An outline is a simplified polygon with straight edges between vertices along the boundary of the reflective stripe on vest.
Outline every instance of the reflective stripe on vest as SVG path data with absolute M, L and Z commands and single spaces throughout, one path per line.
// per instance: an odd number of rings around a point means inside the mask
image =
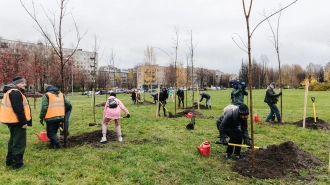
M 2 102 L 0 109 L 0 122 L 8 124 L 19 123 L 18 117 L 17 116 L 14 111 L 12 107 L 10 98 L 9 97 L 10 92 L 11 92 L 14 90 L 19 91 L 21 95 L 23 100 L 23 107 L 26 120 L 26 121 L 30 121 L 31 119 L 31 112 L 30 107 L 28 103 L 27 99 L 21 92 L 16 89 L 10 89 L 5 93 L 3 97 Z
M 49 119 L 50 118 L 64 116 L 65 114 L 64 98 L 62 93 L 57 94 L 53 94 L 49 92 L 46 93 L 48 97 L 48 103 L 49 101 L 47 112 L 45 116 L 45 119 Z

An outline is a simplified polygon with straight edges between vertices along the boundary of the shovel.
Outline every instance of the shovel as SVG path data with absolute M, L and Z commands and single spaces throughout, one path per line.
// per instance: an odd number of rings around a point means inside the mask
M 166 107 L 160 102 L 162 101 L 159 101 L 159 102 L 164 109 L 168 112 L 170 117 L 174 117 L 173 116 L 172 112 L 168 111 Z
M 102 123 L 89 123 L 89 127 L 90 126 L 102 125 Z M 121 117 L 118 119 L 122 119 L 127 117 Z M 114 119 L 112 119 L 108 122 L 114 121 Z
M 239 146 L 240 147 L 252 149 L 252 146 L 247 145 L 243 144 L 236 144 L 232 143 L 228 143 L 223 145 L 235 146 Z M 267 149 L 267 146 L 264 146 L 260 147 L 254 146 L 255 149 L 265 149 L 263 150 Z M 224 144 L 219 141 L 216 141 L 215 144 Z
M 313 103 L 311 104 L 313 104 L 314 118 L 314 124 L 316 121 L 316 116 L 315 105 L 314 101 L 315 103 L 315 97 L 311 97 L 311 99 Z

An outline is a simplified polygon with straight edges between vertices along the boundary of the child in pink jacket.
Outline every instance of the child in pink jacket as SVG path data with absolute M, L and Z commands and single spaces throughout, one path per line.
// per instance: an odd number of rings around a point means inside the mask
M 108 123 L 112 120 L 114 120 L 116 129 L 117 130 L 118 140 L 119 141 L 121 142 L 123 140 L 121 130 L 120 123 L 121 110 L 122 110 L 126 113 L 126 117 L 124 118 L 128 118 L 130 117 L 129 112 L 124 105 L 120 100 L 116 98 L 116 93 L 110 93 L 110 96 L 107 101 L 105 105 L 103 117 L 102 126 L 102 131 L 103 137 L 102 137 L 100 142 L 103 143 L 107 141 L 106 137 L 107 131 L 107 127 Z M 114 103 L 118 105 L 114 108 L 110 108 L 109 105 L 109 101 L 110 99 L 114 99 L 116 102 Z

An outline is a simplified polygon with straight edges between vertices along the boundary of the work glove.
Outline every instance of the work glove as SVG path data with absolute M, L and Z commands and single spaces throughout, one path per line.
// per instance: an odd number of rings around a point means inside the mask
M 43 127 L 44 126 L 43 119 L 40 119 L 40 123 Z
M 280 92 L 279 95 L 280 97 L 282 94 L 282 92 Z
M 242 89 L 242 85 L 238 85 L 238 89 Z
M 248 132 L 246 131 L 244 131 L 242 135 L 243 140 L 243 144 L 251 146 L 250 137 L 249 139 Z
M 124 117 L 126 118 L 130 118 L 130 114 L 128 114 Z

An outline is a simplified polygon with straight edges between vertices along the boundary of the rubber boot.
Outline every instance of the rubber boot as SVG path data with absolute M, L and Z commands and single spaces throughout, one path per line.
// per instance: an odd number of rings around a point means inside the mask
M 12 168 L 17 169 L 25 166 L 25 164 L 23 162 L 23 156 L 22 154 L 18 154 L 16 155 L 12 155 L 13 159 L 12 164 Z
M 60 149 L 63 148 L 61 144 L 60 143 L 56 143 L 56 145 L 55 143 L 56 149 Z
M 208 105 L 206 105 L 206 109 L 209 109 Z
M 13 157 L 12 156 L 12 152 L 8 152 L 6 158 L 6 166 L 12 166 Z

